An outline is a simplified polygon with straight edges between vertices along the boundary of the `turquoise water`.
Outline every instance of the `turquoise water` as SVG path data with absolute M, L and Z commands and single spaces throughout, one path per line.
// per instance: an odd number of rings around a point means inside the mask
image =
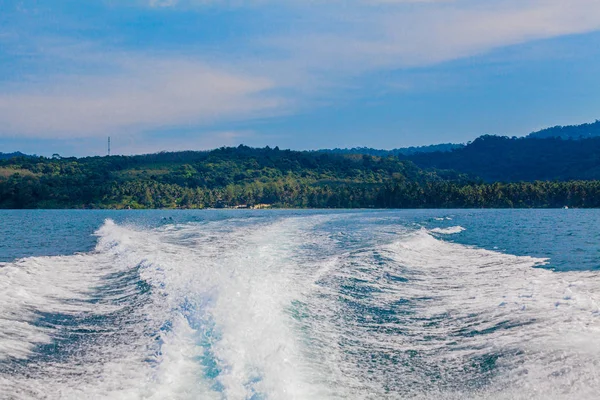
M 0 211 L 0 398 L 205 399 L 498 399 L 596 398 L 600 386 L 599 305 L 600 297 L 600 212 L 595 210 L 421 210 L 381 211 Z

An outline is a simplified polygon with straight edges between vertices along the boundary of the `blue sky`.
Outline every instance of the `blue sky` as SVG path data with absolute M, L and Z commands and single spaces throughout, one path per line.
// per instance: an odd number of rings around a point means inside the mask
M 548 126 L 588 122 L 600 117 L 600 3 L 596 0 L 330 0 L 244 1 L 194 0 L 12 1 L 0 0 L 0 152 L 19 150 L 40 155 L 104 155 L 107 135 L 112 137 L 113 153 L 130 154 L 166 150 L 205 149 L 228 145 L 275 146 L 298 149 L 365 146 L 391 148 L 447 142 L 465 142 L 485 133 L 518 136 Z

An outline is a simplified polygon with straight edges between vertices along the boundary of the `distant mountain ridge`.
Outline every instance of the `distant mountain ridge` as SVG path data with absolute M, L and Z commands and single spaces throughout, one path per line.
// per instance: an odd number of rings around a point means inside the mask
M 457 143 L 443 143 L 439 144 L 407 147 L 388 150 L 365 147 L 344 148 L 324 149 L 316 150 L 316 152 L 323 152 L 335 154 L 362 154 L 374 156 L 411 156 L 416 154 L 429 153 L 447 153 L 464 148 L 468 145 Z M 600 136 L 600 120 L 596 120 L 595 122 L 576 125 L 560 126 L 549 127 L 529 134 L 524 138 L 539 139 L 559 138 L 563 139 L 578 140 L 591 138 Z M 484 135 L 481 137 L 492 136 L 496 135 Z
M 420 153 L 449 152 L 457 149 L 464 148 L 464 144 L 445 143 L 441 144 L 438 144 L 422 146 L 414 146 L 402 148 L 398 148 L 389 150 L 377 149 L 367 147 L 343 148 L 325 149 L 315 150 L 318 152 L 347 155 L 345 154 L 359 154 L 384 157 L 389 155 L 396 156 L 402 155 L 406 156 Z
M 31 156 L 18 151 L 16 152 L 8 153 L 4 153 L 0 152 L 0 159 L 10 159 L 16 157 L 31 157 Z
M 600 180 L 600 121 L 578 125 L 553 127 L 534 132 L 525 137 L 513 137 L 484 135 L 466 144 L 447 143 L 425 146 L 398 148 L 390 150 L 383 150 L 365 147 L 346 149 L 335 148 L 301 152 L 266 148 L 262 150 L 239 146 L 233 153 L 244 157 L 247 152 L 260 159 L 264 157 L 268 159 L 285 154 L 286 162 L 273 168 L 280 172 L 286 171 L 287 163 L 300 164 L 310 176 L 308 171 L 327 157 L 333 157 L 337 160 L 353 159 L 368 164 L 372 162 L 371 157 L 375 157 L 380 162 L 397 162 L 410 161 L 418 168 L 442 181 L 463 177 L 476 182 L 522 182 L 545 181 Z M 196 159 L 219 153 L 211 152 L 189 152 L 169 153 L 134 157 L 129 160 L 145 160 L 160 159 L 160 163 L 179 163 L 181 159 Z M 4 163 L 11 159 L 18 163 L 18 157 L 35 157 L 20 152 L 0 153 L 0 158 Z M 356 169 L 361 162 L 340 167 L 330 176 L 338 176 L 333 181 L 338 181 L 346 172 L 344 168 Z M 232 179 L 224 170 L 220 172 L 219 181 L 228 182 Z M 320 167 L 317 172 L 329 178 L 318 178 L 320 183 L 331 178 Z M 199 176 L 211 176 L 207 170 L 199 172 Z M 1 173 L 8 176 L 14 171 L 8 169 Z M 240 162 L 237 158 L 231 163 L 237 167 Z M 240 172 L 233 177 L 246 176 Z M 73 157 L 64 162 L 79 160 Z M 40 171 L 31 171 L 34 175 Z M 155 173 L 148 176 L 159 176 Z M 386 180 L 380 177 L 379 182 Z M 217 187 L 211 184 L 210 188 Z
M 596 137 L 600 136 L 600 121 L 598 120 L 592 123 L 586 123 L 578 125 L 560 126 L 549 127 L 529 134 L 527 137 L 539 139 L 552 138 L 571 139 L 576 140 Z
M 514 138 L 486 135 L 478 138 L 463 148 L 445 153 L 420 153 L 409 156 L 402 156 L 401 159 L 412 161 L 418 166 L 425 169 L 450 170 L 480 178 L 487 182 L 554 181 L 583 180 L 600 180 L 600 137 L 595 137 L 577 140 L 565 140 L 557 137 L 547 138 Z

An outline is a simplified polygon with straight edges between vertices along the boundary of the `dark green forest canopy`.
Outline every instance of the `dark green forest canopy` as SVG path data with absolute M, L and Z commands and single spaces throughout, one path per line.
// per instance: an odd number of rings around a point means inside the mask
M 0 206 L 5 208 L 42 207 L 126 207 L 139 208 L 170 207 L 217 207 L 260 204 L 283 206 L 312 207 L 365 206 L 374 205 L 373 200 L 366 200 L 379 187 L 390 182 L 465 181 L 466 177 L 450 172 L 425 172 L 409 162 L 404 162 L 392 157 L 385 158 L 359 155 L 346 156 L 264 148 L 259 150 L 241 146 L 235 148 L 223 148 L 206 152 L 183 152 L 130 156 L 71 158 L 16 158 L 0 161 Z M 355 191 L 349 198 L 338 198 L 345 189 Z
M 394 156 L 346 155 L 239 146 L 202 152 L 181 152 L 131 156 L 68 158 L 20 157 L 0 161 L 0 208 L 191 208 L 252 206 L 337 208 L 511 207 L 560 207 L 566 205 L 580 207 L 600 207 L 600 182 L 594 181 L 496 183 L 487 185 L 477 178 L 447 169 L 422 169 L 409 160 L 402 160 Z M 496 141 L 503 142 L 505 138 L 493 139 L 485 137 L 480 142 Z
M 600 120 L 594 121 L 596 122 L 577 125 L 563 126 L 556 126 L 540 130 L 541 131 L 534 132 L 528 135 L 529 138 L 551 138 L 574 139 L 582 139 L 600 136 Z
M 546 181 L 591 180 L 600 179 L 600 137 L 581 140 L 562 140 L 558 138 L 539 139 L 523 138 L 512 138 L 486 135 L 478 138 L 465 147 L 451 152 L 419 154 L 403 158 L 413 162 L 421 168 L 451 169 L 466 174 L 479 177 L 487 182 L 516 182 L 542 180 Z
M 4 153 L 0 152 L 0 160 L 7 159 L 9 159 L 17 157 L 33 157 L 20 152 Z
M 362 154 L 385 157 L 388 156 L 411 155 L 421 153 L 443 152 L 447 152 L 464 147 L 466 145 L 462 144 L 445 143 L 440 144 L 421 146 L 416 146 L 400 148 L 389 150 L 376 149 L 365 147 L 325 149 L 317 150 L 315 151 L 317 152 L 339 154 Z
M 431 153 L 440 152 L 445 153 L 464 148 L 466 144 L 447 143 L 422 146 L 406 147 L 389 150 L 376 149 L 367 147 L 342 148 L 316 150 L 319 152 L 323 152 L 339 154 L 366 154 L 378 156 L 386 156 L 390 155 L 397 156 L 411 156 L 426 153 Z M 529 134 L 525 138 L 534 139 L 550 139 L 555 138 L 569 140 L 580 140 L 592 138 L 600 136 L 600 121 L 596 120 L 595 122 L 576 125 L 550 127 Z M 486 137 L 491 135 L 483 135 Z

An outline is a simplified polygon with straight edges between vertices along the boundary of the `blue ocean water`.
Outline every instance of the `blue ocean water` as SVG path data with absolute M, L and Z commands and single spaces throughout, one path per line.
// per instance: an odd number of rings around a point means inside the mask
M 119 399 L 594 399 L 600 389 L 600 271 L 600 212 L 595 210 L 379 210 L 317 211 L 299 210 L 115 211 L 0 211 L 0 398 Z

